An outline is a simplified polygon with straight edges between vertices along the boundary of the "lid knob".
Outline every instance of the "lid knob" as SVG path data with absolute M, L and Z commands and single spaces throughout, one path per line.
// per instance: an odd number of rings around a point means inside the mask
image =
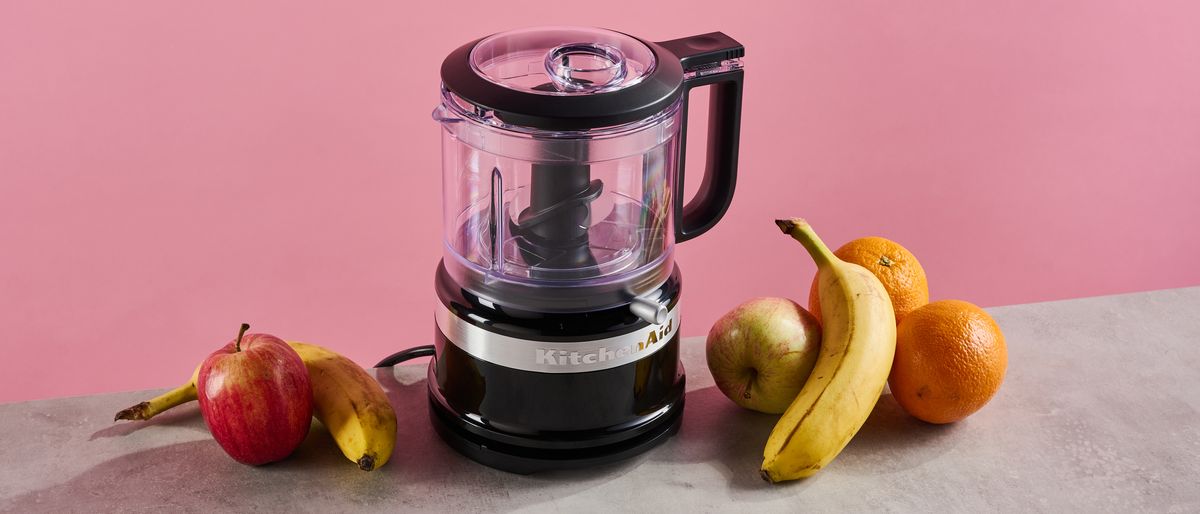
M 555 87 L 562 91 L 579 92 L 600 91 L 611 85 L 620 83 L 627 74 L 625 55 L 616 47 L 599 43 L 569 43 L 552 48 L 545 56 L 545 68 Z

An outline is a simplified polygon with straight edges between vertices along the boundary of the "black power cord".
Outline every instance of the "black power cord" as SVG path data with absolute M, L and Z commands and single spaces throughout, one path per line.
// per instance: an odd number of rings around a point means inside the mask
M 423 345 L 410 348 L 400 351 L 388 356 L 375 365 L 375 367 L 392 367 L 402 362 L 415 358 L 431 356 L 435 356 L 435 347 L 432 345 Z

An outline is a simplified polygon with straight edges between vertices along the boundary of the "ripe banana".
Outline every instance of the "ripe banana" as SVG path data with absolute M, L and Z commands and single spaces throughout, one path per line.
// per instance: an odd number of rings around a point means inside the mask
M 313 390 L 314 414 L 325 425 L 345 456 L 364 470 L 372 470 L 384 465 L 390 459 L 396 440 L 397 418 L 381 386 L 364 370 L 352 361 L 323 347 L 304 343 L 288 342 L 298 353 L 308 369 Z M 197 400 L 196 387 L 199 365 L 189 381 L 161 395 L 118 412 L 114 420 L 147 420 L 173 407 Z
M 196 386 L 200 367 L 198 364 L 189 381 L 163 394 L 120 411 L 116 415 L 113 421 L 124 420 L 147 420 L 166 410 L 181 404 L 197 400 L 197 391 Z
M 389 459 L 395 446 L 397 427 L 397 417 L 386 395 L 378 382 L 362 368 L 347 358 L 320 346 L 296 342 L 288 342 L 301 357 L 308 369 L 313 389 L 314 415 L 327 427 L 345 456 L 364 470 L 369 471 L 384 465 Z
M 865 422 L 881 394 L 888 377 L 895 351 L 896 327 L 893 308 L 886 291 L 878 279 L 863 267 L 838 259 L 823 243 L 804 219 L 776 220 L 782 231 L 802 243 L 816 263 L 823 333 L 821 351 L 813 371 L 798 395 L 775 426 L 767 441 L 761 471 L 763 478 L 773 483 L 811 476 L 828 464 L 840 453 Z

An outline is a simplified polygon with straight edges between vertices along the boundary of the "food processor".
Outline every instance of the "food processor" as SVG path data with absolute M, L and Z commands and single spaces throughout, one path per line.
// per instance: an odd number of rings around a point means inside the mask
M 701 235 L 717 223 L 730 205 L 736 177 L 743 77 L 741 44 L 719 32 L 654 43 L 616 31 L 583 27 L 541 27 L 498 33 L 463 45 L 448 56 L 441 67 L 441 101 L 433 113 L 442 135 L 444 256 L 436 271 L 435 355 L 428 368 L 430 416 L 440 436 L 457 451 L 488 466 L 518 473 L 593 465 L 625 458 L 651 448 L 679 430 L 684 402 L 684 371 L 679 360 L 681 277 L 674 260 L 674 244 Z M 696 196 L 684 205 L 682 189 L 689 90 L 710 85 L 706 170 Z

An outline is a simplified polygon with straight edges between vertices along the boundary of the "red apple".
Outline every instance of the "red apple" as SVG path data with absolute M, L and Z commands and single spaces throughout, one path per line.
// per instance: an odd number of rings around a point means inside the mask
M 198 374 L 197 391 L 202 414 L 214 438 L 232 458 L 245 464 L 258 465 L 280 460 L 291 454 L 305 438 L 310 427 L 313 408 L 312 393 L 307 368 L 295 350 L 279 338 L 265 334 L 244 334 L 250 325 L 243 324 L 237 338 L 213 353 L 202 364 Z
M 706 343 L 706 359 L 714 380 L 720 391 L 740 406 L 765 413 L 779 414 L 785 412 L 804 385 L 815 365 L 820 349 L 821 329 L 815 317 L 793 301 L 782 298 L 756 298 L 740 305 L 719 319 L 710 330 Z

